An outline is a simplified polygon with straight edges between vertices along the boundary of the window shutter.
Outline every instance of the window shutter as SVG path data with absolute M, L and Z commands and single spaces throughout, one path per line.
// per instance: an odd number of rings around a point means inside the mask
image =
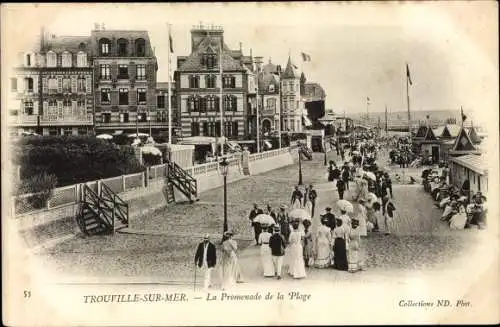
M 119 96 L 118 91 L 119 90 L 111 90 L 111 104 L 114 105 L 118 105 Z
M 33 104 L 33 110 L 34 108 L 33 113 L 35 115 L 39 115 L 39 105 L 38 101 L 34 101 Z
M 57 89 L 58 93 L 62 93 L 62 77 L 57 77 Z
M 44 94 L 48 93 L 48 79 L 49 78 L 45 77 L 43 78 L 42 79 L 42 93 Z
M 39 89 L 38 80 L 38 76 L 36 75 L 34 76 L 33 77 L 33 92 L 34 94 L 38 94 L 38 87 Z
M 57 101 L 57 114 L 58 118 L 62 119 L 63 117 L 63 106 L 62 101 Z
M 92 93 L 92 76 L 86 76 L 86 91 L 88 94 Z
M 137 70 L 137 66 L 136 66 L 135 62 L 130 62 L 129 65 L 129 77 L 131 81 L 135 81 L 136 77 Z
M 138 94 L 137 91 L 135 92 L 132 90 L 130 90 L 129 93 L 129 101 L 130 105 L 137 105 Z
M 232 111 L 237 111 L 237 98 L 233 96 L 231 99 L 231 107 Z
M 77 77 L 75 76 L 71 76 L 71 91 L 72 93 L 76 93 L 77 91 Z
M 112 61 L 111 68 L 111 77 L 113 80 L 117 79 L 118 73 L 118 65 L 116 61 L 114 61 L 113 63 Z
M 71 115 L 75 117 L 75 116 L 79 116 L 78 115 L 77 101 L 76 100 L 72 100 L 71 105 Z

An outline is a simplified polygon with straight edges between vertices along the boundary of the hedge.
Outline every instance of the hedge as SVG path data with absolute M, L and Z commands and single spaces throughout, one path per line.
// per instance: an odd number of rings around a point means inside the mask
M 48 136 L 40 137 L 35 136 L 21 138 L 17 144 L 17 148 L 14 153 L 16 163 L 20 165 L 21 181 L 43 173 L 55 175 L 58 181 L 57 186 L 62 186 L 139 172 L 145 170 L 137 159 L 131 146 L 119 146 L 105 140 L 98 139 L 93 136 Z

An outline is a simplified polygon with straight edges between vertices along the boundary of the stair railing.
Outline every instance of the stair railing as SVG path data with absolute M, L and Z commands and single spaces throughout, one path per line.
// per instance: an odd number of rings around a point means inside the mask
M 90 187 L 83 183 L 83 202 L 87 204 L 87 206 L 91 207 L 94 211 L 98 213 L 98 214 L 98 218 L 103 221 L 106 226 L 114 231 L 114 211 L 112 207 L 111 207 L 96 194 Z M 99 215 L 102 214 L 102 217 Z
M 176 163 L 172 161 L 168 161 L 168 179 L 186 196 L 190 198 L 193 196 L 197 196 L 197 183 L 196 179 L 189 174 Z
M 108 204 L 109 206 L 113 208 L 113 230 L 115 227 L 114 218 L 118 218 L 122 223 L 128 226 L 129 208 L 128 204 L 115 193 L 110 187 L 103 183 L 101 183 L 101 196 L 102 200 Z

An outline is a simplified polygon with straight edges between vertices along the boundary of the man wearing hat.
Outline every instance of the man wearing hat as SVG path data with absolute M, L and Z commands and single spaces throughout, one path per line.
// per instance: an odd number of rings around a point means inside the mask
M 195 256 L 195 265 L 205 270 L 204 285 L 204 289 L 207 290 L 211 285 L 211 274 L 216 264 L 216 249 L 214 244 L 210 242 L 210 238 L 208 234 L 206 234 L 202 242 L 198 244 L 197 250 Z
M 263 210 L 259 208 L 257 204 L 255 203 L 253 204 L 253 208 L 251 211 L 249 215 L 249 219 L 254 230 L 256 245 L 258 245 L 258 242 L 259 236 L 262 230 L 261 224 L 257 222 L 254 222 L 254 218 L 259 214 L 263 214 Z
M 271 250 L 272 259 L 275 272 L 276 279 L 281 279 L 281 272 L 283 263 L 283 259 L 285 252 L 285 248 L 286 244 L 284 239 L 280 232 L 280 226 L 275 225 L 273 229 L 273 234 L 269 240 L 269 246 Z
M 325 209 L 326 213 L 325 214 L 321 216 L 322 221 L 325 221 L 325 225 L 333 230 L 335 227 L 335 215 L 331 213 L 332 208 L 330 207 L 326 207 Z
M 286 211 L 286 206 L 281 204 L 280 209 L 280 210 L 277 215 L 276 222 L 277 224 L 280 228 L 281 233 L 284 237 L 286 242 L 287 240 L 288 242 L 288 237 L 290 233 L 289 217 Z

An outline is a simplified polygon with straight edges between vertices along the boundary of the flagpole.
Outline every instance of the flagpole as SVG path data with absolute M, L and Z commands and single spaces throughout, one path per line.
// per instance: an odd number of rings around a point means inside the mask
M 171 73 L 170 69 L 171 63 L 171 53 L 170 49 L 171 45 L 171 36 L 170 25 L 171 24 L 167 23 L 169 41 L 168 39 L 169 44 L 167 48 L 168 52 L 167 68 L 168 78 L 168 95 L 167 93 L 168 101 L 168 144 L 171 145 L 172 143 L 172 120 L 171 99 Z
M 281 134 L 281 120 L 282 100 L 282 96 L 281 77 L 281 69 L 278 69 L 277 67 L 278 72 L 279 88 L 279 101 L 278 120 L 278 138 L 279 136 L 278 143 L 280 149 L 282 147 Z
M 220 99 L 219 104 L 220 102 L 220 130 L 221 150 L 221 154 L 223 157 L 224 153 L 224 143 L 222 143 L 222 141 L 224 136 L 223 127 L 224 129 L 223 122 L 223 102 L 224 104 L 223 97 L 223 76 L 222 57 L 223 51 L 222 46 L 223 48 L 222 38 L 220 38 L 219 41 L 220 45 L 219 62 L 220 87 L 219 93 Z
M 407 102 L 407 107 L 408 123 L 409 135 L 410 139 L 410 143 L 412 143 L 411 121 L 410 107 L 409 88 L 409 68 L 407 63 L 406 65 L 406 84 Z
M 385 105 L 385 133 L 387 137 L 388 131 L 388 116 L 387 105 Z
M 367 97 L 366 100 L 366 113 L 367 111 L 366 117 L 366 121 L 368 125 L 369 123 L 369 97 Z
M 257 88 L 257 94 L 256 113 L 256 135 L 257 149 L 257 153 L 260 153 L 260 117 L 259 113 L 260 111 L 259 106 L 260 102 L 259 95 L 259 88 Z M 259 73 L 259 70 L 257 67 L 257 77 Z

